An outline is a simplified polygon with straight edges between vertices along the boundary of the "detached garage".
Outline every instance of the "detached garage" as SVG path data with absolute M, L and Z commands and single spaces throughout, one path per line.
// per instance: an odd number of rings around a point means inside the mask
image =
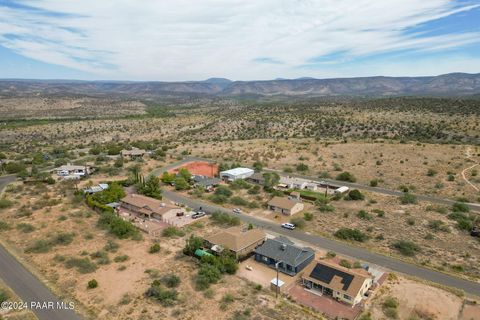
M 240 168 L 236 168 L 224 171 L 221 171 L 219 175 L 222 180 L 229 181 L 233 181 L 239 179 L 245 179 L 253 175 L 255 171 L 249 168 L 248 168 L 238 167 Z

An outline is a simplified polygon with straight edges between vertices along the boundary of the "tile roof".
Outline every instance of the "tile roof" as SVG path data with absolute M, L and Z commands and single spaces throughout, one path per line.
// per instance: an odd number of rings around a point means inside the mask
M 242 227 L 232 227 L 210 236 L 205 237 L 205 240 L 213 244 L 223 246 L 221 247 L 227 248 L 234 251 L 238 251 L 243 249 L 266 238 L 266 234 L 263 230 L 255 228 L 247 231 L 242 231 Z
M 275 197 L 271 199 L 268 203 L 269 206 L 272 206 L 284 209 L 290 210 L 299 202 L 297 201 L 291 200 L 287 198 L 275 196 Z
M 169 204 L 166 204 L 159 200 L 141 195 L 135 194 L 130 194 L 120 200 L 121 202 L 140 208 L 139 210 L 141 213 L 150 214 L 155 213 L 160 215 L 164 214 L 172 209 L 180 208 Z

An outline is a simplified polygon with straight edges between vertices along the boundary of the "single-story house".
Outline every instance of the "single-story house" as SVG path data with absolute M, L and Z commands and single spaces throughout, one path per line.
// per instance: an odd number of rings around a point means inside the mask
M 76 165 L 66 164 L 68 165 L 63 165 L 55 169 L 54 170 L 58 176 L 66 177 L 69 176 L 74 176 L 83 177 L 91 173 L 93 169 L 89 166 L 85 165 Z
M 264 185 L 265 183 L 265 178 L 264 178 L 262 173 L 260 172 L 256 172 L 251 176 L 246 179 L 246 180 L 252 183 L 254 183 L 260 185 Z
M 212 178 L 204 176 L 200 176 L 196 175 L 193 178 L 194 184 L 195 186 L 199 186 L 205 188 L 205 190 L 210 191 L 221 183 L 222 180 L 221 180 L 217 178 Z
M 304 205 L 303 203 L 298 201 L 298 200 L 275 196 L 268 203 L 268 209 L 286 215 L 292 215 L 297 213 L 303 210 L 304 209 Z
M 318 187 L 319 182 L 311 181 L 306 179 L 288 176 L 281 176 L 279 182 L 278 187 L 285 189 L 307 189 L 312 191 L 316 191 Z
M 315 255 L 314 250 L 308 247 L 301 247 L 294 245 L 294 243 L 287 238 L 282 236 L 280 236 L 273 239 L 268 239 L 261 245 L 255 249 L 255 260 L 265 264 L 275 269 L 278 262 L 278 270 L 281 272 L 291 276 L 295 275 L 306 267 L 314 259 Z
M 95 186 L 92 186 L 88 188 L 86 188 L 82 191 L 86 194 L 92 194 L 103 191 L 104 190 L 108 189 L 109 185 L 105 183 L 102 183 Z
M 204 239 L 207 247 L 213 251 L 220 252 L 224 250 L 230 250 L 237 258 L 241 258 L 247 256 L 255 250 L 260 245 L 266 240 L 266 234 L 263 230 L 255 228 L 248 230 L 243 230 L 242 227 L 231 227 L 210 236 L 206 236 Z
M 125 149 L 121 151 L 121 155 L 122 157 L 132 159 L 141 158 L 147 153 L 146 150 L 137 148 L 132 148 L 131 150 L 127 150 Z
M 163 203 L 162 201 L 149 197 L 137 194 L 130 194 L 120 200 L 120 204 L 119 211 L 126 211 L 132 213 L 138 217 L 147 218 L 153 218 L 161 220 L 165 214 L 173 212 L 176 213 L 182 213 L 184 209 L 174 205 Z
M 233 181 L 239 179 L 245 179 L 251 176 L 255 173 L 253 169 L 247 168 L 240 167 L 236 168 L 224 171 L 221 171 L 219 175 L 222 180 L 229 181 Z
M 302 282 L 305 287 L 313 291 L 317 291 L 323 295 L 330 296 L 340 301 L 344 302 L 353 306 L 359 303 L 373 284 L 373 278 L 365 269 L 349 269 L 338 265 L 327 260 L 318 260 L 307 267 L 304 272 L 302 278 Z

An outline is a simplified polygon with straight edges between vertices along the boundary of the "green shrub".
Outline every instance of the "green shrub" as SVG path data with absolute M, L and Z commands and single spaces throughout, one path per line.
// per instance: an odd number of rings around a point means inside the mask
M 230 198 L 230 203 L 231 203 L 238 206 L 248 206 L 249 202 L 246 200 L 238 196 L 237 196 Z
M 162 277 L 161 281 L 166 287 L 171 288 L 175 288 L 179 286 L 181 281 L 179 277 L 177 275 L 173 274 L 169 274 Z
M 157 243 L 153 244 L 151 247 L 150 245 L 149 252 L 150 254 L 157 253 L 160 251 L 160 245 Z
M 378 185 L 378 180 L 376 179 L 370 181 L 370 186 L 373 187 L 377 187 Z
M 88 280 L 87 288 L 89 289 L 93 289 L 98 287 L 98 283 L 97 280 L 93 279 L 89 281 Z
M 401 196 L 399 197 L 401 204 L 415 204 L 417 201 L 416 196 L 410 193 L 406 192 Z
M 119 255 L 121 256 L 116 256 L 114 259 L 114 261 L 118 263 L 127 261 L 129 258 L 129 256 L 127 255 Z
M 146 293 L 146 296 L 160 302 L 161 305 L 165 307 L 173 306 L 176 302 L 178 298 L 178 292 L 174 289 L 168 289 L 163 286 L 158 280 L 154 280 L 149 288 Z
M 68 258 L 65 262 L 65 267 L 69 269 L 74 268 L 76 268 L 78 272 L 82 273 L 83 274 L 95 272 L 97 268 L 95 264 L 91 262 L 92 261 L 88 258 L 80 258 L 70 257 L 72 258 Z
M 350 182 L 356 182 L 356 178 L 349 172 L 342 172 L 336 176 L 336 180 Z
M 229 198 L 231 195 L 232 197 L 232 192 L 228 187 L 220 185 L 220 186 L 217 187 L 214 193 L 215 195 L 219 196 L 223 196 Z
M 351 268 L 352 266 L 350 262 L 348 260 L 342 259 L 341 261 L 340 259 L 339 265 L 344 267 L 347 268 Z
M 470 210 L 469 206 L 465 203 L 459 202 L 457 202 L 453 204 L 452 209 L 455 212 L 462 212 L 466 213 L 470 211 Z
M 162 231 L 162 236 L 165 237 L 183 237 L 185 234 L 186 233 L 182 230 L 178 228 L 173 226 L 169 226 Z
M 0 231 L 4 231 L 12 229 L 11 228 L 11 227 L 8 223 L 4 221 L 0 221 Z
M 357 217 L 364 220 L 372 220 L 373 218 L 373 216 L 364 210 L 360 210 L 357 214 Z
M 309 221 L 313 220 L 313 216 L 314 217 L 312 213 L 308 212 L 305 212 L 304 215 L 304 220 Z
M 13 205 L 13 201 L 11 201 L 7 199 L 3 198 L 4 199 L 0 199 L 0 209 L 5 209 L 11 207 Z
M 360 242 L 364 242 L 364 241 L 368 240 L 369 237 L 358 229 L 342 228 L 338 230 L 334 233 L 335 237 L 345 240 L 352 240 Z
M 18 223 L 16 227 L 17 229 L 24 233 L 30 233 L 34 231 L 35 229 L 36 228 L 32 225 L 27 223 Z
M 290 219 L 290 223 L 294 224 L 297 228 L 302 229 L 304 228 L 306 223 L 305 224 L 305 220 L 299 217 L 294 218 Z
M 8 301 L 9 297 L 8 293 L 3 289 L 0 289 L 0 304 L 4 302 Z
M 418 252 L 420 251 L 420 247 L 416 244 L 410 241 L 402 240 L 401 240 L 394 243 L 393 246 L 396 249 L 402 254 L 406 256 L 413 256 Z
M 191 237 L 187 239 L 185 247 L 183 248 L 183 252 L 186 256 L 187 255 L 193 256 L 196 250 L 202 248 L 204 242 L 202 238 L 195 236 L 193 234 L 189 236 Z
M 241 224 L 241 222 L 239 218 L 224 212 L 216 211 L 211 214 L 210 218 L 215 224 L 233 226 L 237 226 Z
M 364 196 L 358 189 L 352 189 L 354 190 L 350 190 L 348 194 L 343 198 L 348 201 L 349 200 L 355 201 L 358 200 L 364 200 L 365 197 Z
M 110 260 L 107 252 L 102 250 L 101 251 L 97 251 L 91 254 L 90 257 L 95 260 L 96 260 L 97 263 L 101 265 L 106 265 L 110 263 Z

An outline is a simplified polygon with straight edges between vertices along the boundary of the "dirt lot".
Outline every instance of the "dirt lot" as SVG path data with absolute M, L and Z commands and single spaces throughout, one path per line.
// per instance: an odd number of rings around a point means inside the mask
M 440 320 L 475 319 L 480 318 L 480 308 L 477 301 L 477 305 L 466 305 L 464 299 L 440 289 L 432 287 L 407 279 L 394 277 L 397 279 L 389 279 L 380 289 L 366 309 L 371 313 L 371 319 L 388 319 L 385 313 L 385 307 L 384 303 L 387 298 L 392 297 L 397 300 L 398 305 L 395 309 L 399 319 L 436 319 Z

